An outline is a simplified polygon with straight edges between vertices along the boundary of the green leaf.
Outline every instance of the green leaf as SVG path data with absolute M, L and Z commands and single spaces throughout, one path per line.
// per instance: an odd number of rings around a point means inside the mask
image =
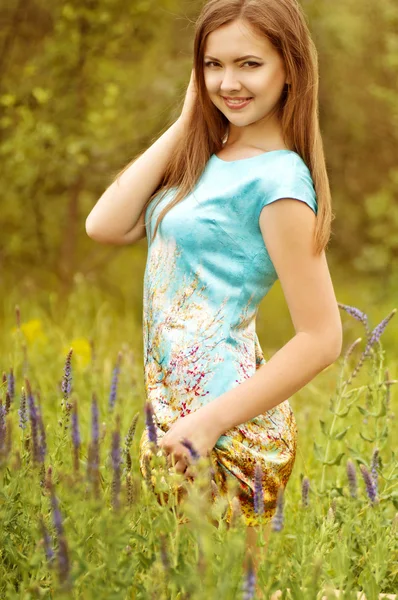
M 336 458 L 329 461 L 323 461 L 323 464 L 328 465 L 326 466 L 340 465 L 342 458 L 345 454 L 344 452 L 337 455 Z
M 375 438 L 369 438 L 365 436 L 365 435 L 361 433 L 363 432 L 359 432 L 360 435 L 362 439 L 363 439 L 368 442 L 373 443 L 375 440 Z
M 331 437 L 329 435 L 329 433 L 326 429 L 326 423 L 320 419 L 319 420 L 320 424 L 323 433 L 327 438 Z
M 375 417 L 376 418 L 384 416 L 387 414 L 385 403 L 382 403 L 382 404 L 378 412 L 375 413 L 369 412 L 369 416 Z
M 340 440 L 344 438 L 346 434 L 351 427 L 352 426 L 349 426 L 347 427 L 338 433 L 334 435 L 334 439 L 336 440 Z
M 349 413 L 351 408 L 349 405 L 346 409 L 340 412 L 335 412 L 336 416 L 341 417 L 341 418 L 347 416 Z
M 369 415 L 369 411 L 366 411 L 368 410 L 358 405 L 356 408 L 364 415 L 367 416 Z

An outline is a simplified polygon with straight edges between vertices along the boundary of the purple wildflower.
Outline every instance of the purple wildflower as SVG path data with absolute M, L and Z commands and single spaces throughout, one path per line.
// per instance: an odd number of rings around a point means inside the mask
M 119 351 L 116 366 L 114 367 L 111 385 L 111 388 L 109 400 L 109 410 L 113 410 L 116 400 L 118 381 L 119 374 L 120 370 L 120 365 L 122 357 L 122 353 L 120 352 Z
M 347 475 L 349 484 L 350 494 L 352 498 L 357 498 L 357 478 L 355 466 L 353 462 L 349 459 L 347 462 Z
M 73 405 L 72 422 L 72 440 L 74 448 L 78 450 L 81 444 L 81 441 L 79 429 L 78 417 L 77 402 L 75 401 Z
M 346 304 L 338 303 L 338 306 L 349 314 L 357 320 L 361 322 L 362 322 L 365 327 L 367 334 L 369 334 L 369 331 L 368 318 L 366 314 L 358 309 L 358 308 L 347 305 Z
M 375 328 L 368 336 L 368 341 L 366 345 L 365 349 L 361 355 L 357 364 L 354 370 L 347 381 L 345 382 L 348 386 L 357 374 L 362 366 L 365 360 L 370 354 L 372 347 L 378 342 L 388 323 L 395 314 L 397 309 L 393 309 L 390 314 L 379 323 Z
M 308 507 L 309 503 L 309 496 L 310 482 L 308 477 L 304 477 L 302 483 L 302 504 L 304 507 Z
M 26 428 L 27 420 L 28 420 L 27 413 L 26 396 L 24 388 L 22 388 L 20 404 L 20 408 L 18 409 L 19 421 L 19 427 L 24 430 Z
M 64 399 L 67 400 L 71 394 L 72 388 L 72 377 L 71 360 L 73 349 L 71 348 L 68 353 L 65 363 L 63 379 L 62 380 L 61 389 L 64 395 Z
M 366 491 L 369 498 L 371 502 L 371 504 L 374 504 L 376 500 L 376 492 L 374 484 L 371 475 L 364 465 L 362 464 L 361 463 L 360 468 L 366 487 Z
M 61 513 L 60 514 L 59 503 L 57 497 L 55 493 L 54 486 L 51 486 L 51 499 L 52 513 L 54 526 L 56 530 L 58 536 L 62 536 L 64 532 Z
M 260 515 L 264 513 L 264 495 L 263 491 L 262 482 L 263 475 L 261 466 L 259 462 L 256 462 L 254 472 L 254 494 L 253 492 L 254 500 L 254 507 L 255 513 Z
M 15 380 L 13 372 L 13 368 L 11 366 L 10 371 L 10 373 L 8 377 L 8 392 L 10 396 L 11 400 L 13 400 L 15 396 Z
M 60 582 L 64 584 L 68 578 L 70 570 L 68 552 L 68 548 L 64 532 L 61 513 L 59 507 L 58 499 L 55 494 L 54 486 L 51 484 L 51 502 L 54 526 L 56 530 L 58 538 L 58 574 Z
M 59 579 L 62 584 L 67 584 L 69 579 L 70 572 L 70 568 L 68 552 L 68 548 L 65 536 L 63 534 L 58 541 L 58 573 Z
M 243 600 L 252 600 L 255 596 L 255 592 L 256 576 L 253 561 L 251 554 L 249 554 L 248 565 L 243 585 Z
M 38 407 L 38 411 L 37 420 L 39 433 L 38 444 L 38 458 L 40 463 L 44 463 L 47 450 L 45 430 L 40 407 Z
M 0 399 L 0 456 L 4 451 L 5 453 L 6 441 L 6 426 L 5 413 L 5 409 Z
M 387 325 L 391 319 L 395 314 L 397 310 L 398 309 L 394 308 L 389 315 L 382 320 L 375 328 L 372 332 L 368 344 L 369 349 L 371 347 L 378 342 Z
M 146 424 L 149 440 L 157 446 L 157 438 L 156 427 L 154 421 L 154 414 L 153 407 L 150 401 L 146 401 L 145 406 Z
M 95 393 L 93 393 L 92 403 L 91 407 L 92 417 L 92 441 L 94 442 L 98 442 L 99 440 L 99 417 L 98 404 L 97 399 Z
M 200 455 L 195 448 L 191 442 L 188 438 L 182 438 L 181 440 L 181 444 L 183 445 L 189 450 L 191 458 L 194 460 L 198 460 L 200 457 Z
M 8 414 L 10 410 L 11 404 L 11 398 L 9 393 L 7 389 L 6 393 L 5 408 L 6 414 Z
M 378 492 L 378 471 L 377 471 L 379 463 L 379 451 L 376 447 L 375 449 L 372 456 L 371 465 L 371 474 L 375 491 L 376 496 Z
M 94 392 L 91 407 L 92 418 L 91 431 L 91 440 L 88 451 L 87 472 L 89 479 L 93 481 L 95 495 L 98 496 L 99 490 L 99 418 L 98 407 L 96 395 Z
M 272 519 L 272 530 L 278 532 L 282 530 L 284 525 L 284 517 L 283 513 L 284 499 L 284 487 L 280 486 L 278 490 L 276 510 L 274 515 Z
M 39 456 L 38 426 L 38 415 L 30 385 L 29 380 L 25 378 L 25 385 L 27 390 L 27 394 L 29 409 L 29 415 L 30 419 L 32 440 L 33 454 L 33 460 L 38 463 L 40 459 Z
M 73 403 L 72 422 L 72 441 L 73 445 L 74 465 L 74 470 L 78 472 L 79 466 L 79 450 L 81 443 L 80 433 L 79 428 L 78 415 L 77 402 L 75 399 Z
M 47 561 L 50 563 L 53 561 L 55 555 L 52 546 L 52 542 L 51 537 L 43 520 L 41 516 L 40 519 L 40 526 L 42 534 L 44 550 Z

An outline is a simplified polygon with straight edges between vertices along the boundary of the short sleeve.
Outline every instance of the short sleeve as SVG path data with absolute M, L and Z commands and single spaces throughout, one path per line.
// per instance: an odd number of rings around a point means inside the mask
M 312 178 L 309 169 L 299 155 L 295 154 L 286 160 L 286 157 L 274 166 L 272 173 L 264 174 L 261 181 L 261 190 L 257 205 L 257 217 L 259 218 L 262 210 L 265 206 L 280 199 L 287 198 L 295 199 L 305 203 L 317 214 L 317 201 L 316 194 Z

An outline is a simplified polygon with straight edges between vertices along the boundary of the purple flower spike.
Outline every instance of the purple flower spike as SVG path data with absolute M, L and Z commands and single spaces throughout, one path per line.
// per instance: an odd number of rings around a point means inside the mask
M 345 311 L 351 316 L 357 320 L 363 323 L 367 332 L 368 334 L 369 332 L 368 319 L 367 315 L 358 309 L 358 308 L 347 305 L 346 304 L 338 303 L 338 306 Z
M 74 405 L 74 409 L 72 413 L 72 439 L 73 445 L 76 450 L 80 447 L 81 443 L 81 439 L 80 435 L 78 417 L 77 404 L 75 400 Z
M 378 342 L 387 325 L 391 319 L 395 314 L 397 310 L 398 309 L 393 309 L 390 314 L 381 321 L 375 328 L 372 332 L 370 339 L 367 346 L 371 347 Z
M 45 429 L 40 408 L 38 408 L 38 420 L 37 418 L 39 434 L 38 445 L 38 457 L 40 463 L 44 463 L 47 450 L 46 438 Z
M 244 582 L 243 589 L 243 600 L 251 600 L 255 598 L 255 592 L 256 576 L 252 558 L 249 554 L 248 566 Z
M 357 478 L 356 471 L 354 463 L 350 460 L 348 460 L 347 463 L 347 475 L 349 484 L 350 494 L 352 498 L 357 498 Z
M 154 413 L 152 405 L 150 401 L 147 401 L 145 405 L 146 425 L 148 433 L 149 440 L 157 446 L 157 438 L 156 427 L 154 421 Z
M 377 471 L 379 463 L 379 451 L 376 447 L 375 449 L 372 456 L 371 465 L 371 474 L 375 491 L 376 496 L 378 492 L 378 471 Z
M 261 466 L 259 462 L 256 462 L 255 466 L 254 477 L 254 509 L 256 514 L 262 515 L 264 512 L 264 495 L 263 491 L 262 482 L 263 474 Z
M 5 453 L 6 441 L 6 426 L 5 413 L 5 409 L 0 399 L 0 456 L 4 451 Z
M 274 515 L 272 519 L 272 530 L 278 532 L 282 530 L 284 525 L 284 517 L 283 513 L 284 499 L 284 489 L 281 485 L 278 490 L 277 503 L 276 510 Z
M 73 349 L 71 348 L 67 355 L 64 369 L 64 373 L 61 386 L 61 389 L 64 395 L 64 399 L 67 400 L 71 394 L 72 388 L 72 377 L 71 360 Z
M 304 477 L 302 483 L 302 503 L 303 507 L 308 507 L 309 505 L 309 496 L 310 482 L 308 477 Z
M 57 497 L 56 498 L 54 487 L 52 487 L 51 492 L 51 501 L 53 520 L 54 526 L 56 530 L 58 536 L 62 536 L 64 532 L 61 514 L 59 509 L 59 505 Z
M 120 352 L 119 351 L 116 365 L 113 371 L 109 401 L 109 407 L 112 411 L 115 405 L 117 392 L 118 383 L 118 379 L 120 371 L 120 365 L 122 357 L 122 353 Z
M 362 464 L 361 463 L 360 468 L 366 487 L 366 491 L 372 505 L 376 502 L 376 496 L 377 496 L 373 481 L 371 475 L 364 465 Z
M 35 405 L 33 396 L 30 384 L 28 379 L 25 379 L 25 384 L 27 391 L 28 402 L 29 408 L 29 414 L 31 426 L 33 457 L 33 462 L 39 462 L 39 451 L 38 430 L 39 426 L 38 421 L 38 413 Z
M 194 447 L 190 440 L 186 438 L 181 439 L 181 444 L 183 445 L 189 450 L 191 458 L 194 460 L 198 460 L 200 457 L 200 455 Z
M 28 422 L 27 411 L 26 396 L 24 388 L 22 388 L 21 398 L 20 403 L 20 408 L 18 409 L 19 421 L 19 426 L 22 430 L 26 429 L 27 420 Z
M 93 393 L 92 403 L 91 407 L 92 417 L 92 441 L 96 443 L 98 443 L 99 439 L 99 416 L 97 399 L 95 393 Z
M 7 390 L 10 396 L 11 400 L 13 400 L 15 396 L 15 380 L 12 367 L 11 369 L 10 367 L 10 373 L 8 377 L 8 386 Z
M 40 518 L 40 526 L 42 534 L 44 550 L 47 561 L 50 563 L 54 560 L 55 555 L 52 546 L 52 542 L 51 537 L 44 522 L 42 518 Z

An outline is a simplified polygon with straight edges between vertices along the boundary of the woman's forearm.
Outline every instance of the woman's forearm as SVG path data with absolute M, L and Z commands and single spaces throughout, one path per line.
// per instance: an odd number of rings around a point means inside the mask
M 303 332 L 299 332 L 264 364 L 258 368 L 254 375 L 239 385 L 229 390 L 200 409 L 206 419 L 216 427 L 221 435 L 231 428 L 245 422 L 274 407 L 289 398 L 308 383 L 320 372 L 338 358 L 340 350 L 334 342 L 327 339 L 320 339 L 313 335 Z
M 146 203 L 161 182 L 168 161 L 185 131 L 184 121 L 180 117 L 107 188 L 91 211 L 86 220 L 86 230 L 89 236 L 100 241 L 118 241 L 136 225 Z

